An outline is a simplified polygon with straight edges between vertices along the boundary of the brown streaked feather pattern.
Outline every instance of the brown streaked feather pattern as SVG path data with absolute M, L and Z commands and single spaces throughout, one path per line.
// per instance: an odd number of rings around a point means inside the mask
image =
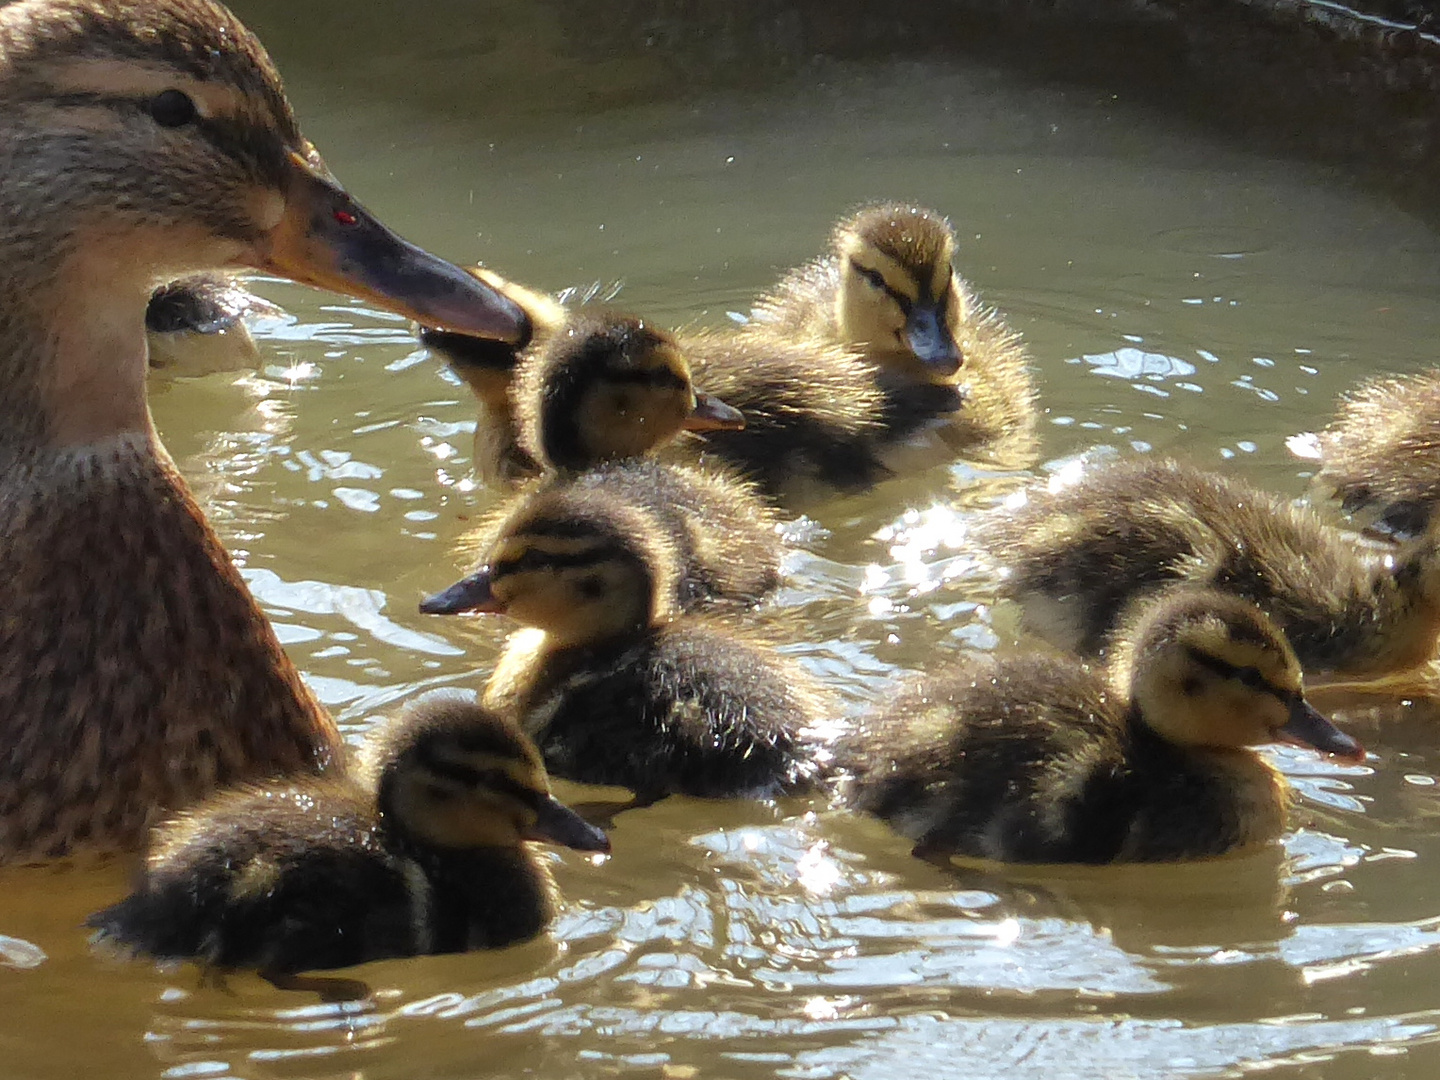
M 0 500 L 0 611 L 0 744 L 0 861 L 62 856 L 83 847 L 136 849 L 163 809 L 184 806 L 219 786 L 285 772 L 313 772 L 326 766 L 340 746 L 336 728 L 301 680 L 173 467 L 137 436 L 103 451 L 75 454 L 21 479 L 7 476 Z

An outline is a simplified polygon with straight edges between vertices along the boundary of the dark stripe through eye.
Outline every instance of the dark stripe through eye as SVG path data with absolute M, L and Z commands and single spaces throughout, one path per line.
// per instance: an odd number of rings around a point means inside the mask
M 613 384 L 664 387 L 682 390 L 686 388 L 688 382 L 680 375 L 667 367 L 639 370 L 607 370 L 603 377 L 606 382 Z
M 527 805 L 532 805 L 542 798 L 540 794 L 517 782 L 507 773 L 500 769 L 477 770 L 459 762 L 427 757 L 424 763 L 426 769 L 433 774 L 468 788 L 482 787 L 499 792 Z
M 555 570 L 589 566 L 615 558 L 627 558 L 629 553 L 617 545 L 603 545 L 572 553 L 553 553 L 531 548 L 513 559 L 501 560 L 490 565 L 492 580 L 515 574 L 541 569 Z
M 1241 667 L 1229 663 L 1202 650 L 1187 646 L 1186 653 L 1192 661 L 1223 678 L 1237 680 L 1250 689 L 1270 694 L 1288 705 L 1298 696 L 1295 692 L 1280 688 L 1269 682 L 1259 670 L 1252 666 Z
M 871 285 L 890 297 L 907 317 L 910 313 L 913 306 L 912 300 L 890 287 L 881 273 L 863 266 L 852 259 L 850 263 L 852 269 Z

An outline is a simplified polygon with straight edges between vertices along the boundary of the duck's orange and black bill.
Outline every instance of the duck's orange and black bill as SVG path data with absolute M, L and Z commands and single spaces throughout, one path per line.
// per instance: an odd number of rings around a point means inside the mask
M 292 152 L 284 215 L 254 250 L 251 261 L 255 267 L 315 287 L 355 296 L 431 327 L 507 342 L 519 342 L 530 334 L 528 318 L 518 305 L 469 273 L 398 237 L 358 204 L 325 171 L 318 158 Z
M 1288 722 L 1277 733 L 1279 741 L 1312 748 L 1348 761 L 1359 762 L 1364 760 L 1365 750 L 1357 740 L 1342 731 L 1300 696 L 1291 704 Z
M 696 407 L 683 423 L 684 430 L 692 431 L 743 430 L 746 422 L 743 412 L 702 391 L 695 391 Z
M 959 371 L 962 363 L 962 354 L 949 328 L 947 321 L 937 307 L 927 304 L 916 304 L 909 313 L 903 334 L 906 343 L 916 358 L 926 367 L 941 376 L 951 376 Z
M 537 800 L 534 806 L 537 815 L 535 821 L 522 832 L 522 839 L 552 843 L 581 851 L 609 853 L 611 849 L 609 838 L 603 830 L 587 822 L 572 810 L 553 798 L 548 796 Z
M 505 605 L 493 592 L 490 570 L 486 567 L 479 570 L 445 589 L 421 600 L 419 611 L 425 614 L 452 615 L 466 613 L 486 613 L 499 614 L 505 612 Z

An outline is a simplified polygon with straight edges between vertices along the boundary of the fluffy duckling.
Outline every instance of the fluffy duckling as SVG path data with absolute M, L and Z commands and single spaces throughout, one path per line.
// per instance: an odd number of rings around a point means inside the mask
M 545 470 L 574 472 L 612 461 L 641 457 L 672 441 L 682 432 L 739 431 L 746 426 L 746 416 L 717 397 L 695 388 L 689 364 L 672 336 L 637 317 L 612 313 L 577 312 L 533 355 L 521 361 L 511 393 L 520 449 Z
M 1139 595 L 1178 581 L 1209 586 L 1245 597 L 1260 606 L 1282 628 L 1311 678 L 1364 679 L 1411 668 L 1432 656 L 1440 629 L 1440 552 L 1433 534 L 1393 559 L 1369 558 L 1309 510 L 1294 506 L 1242 482 L 1171 461 L 1139 459 L 1091 468 L 1074 484 L 1031 487 L 1023 504 L 988 512 L 972 527 L 973 542 L 1004 567 L 1001 594 L 1023 603 L 1027 626 L 1059 646 L 1089 654 L 1100 653 L 1126 605 Z
M 569 319 L 569 311 L 556 298 L 505 278 L 492 270 L 477 266 L 470 271 L 475 277 L 514 302 L 526 314 L 527 330 L 516 342 L 503 342 L 421 326 L 418 330 L 421 343 L 445 358 L 450 368 L 472 391 L 479 406 L 475 439 L 474 463 L 477 474 L 488 482 L 508 482 L 534 475 L 542 469 L 520 446 L 510 391 L 522 356 L 542 348 Z
M 672 465 L 647 458 L 605 464 L 584 472 L 552 477 L 527 487 L 503 504 L 462 542 L 462 548 L 484 558 L 516 520 L 532 518 L 536 506 L 548 506 L 558 529 L 572 497 L 581 498 L 586 506 L 606 501 L 640 513 L 647 526 L 663 533 L 677 561 L 674 598 L 676 610 L 688 612 L 720 604 L 755 605 L 780 584 L 783 550 L 778 514 L 745 481 L 716 469 Z M 431 614 L 456 614 L 450 603 L 464 604 L 469 587 L 463 582 L 427 600 L 422 609 Z
M 679 339 L 698 382 L 744 414 L 744 429 L 708 431 L 678 446 L 679 453 L 708 462 L 720 461 L 756 483 L 766 494 L 788 504 L 805 503 L 831 495 L 860 493 L 895 474 L 885 459 L 883 442 L 889 402 L 872 365 L 842 347 L 744 332 L 694 332 Z
M 485 691 L 485 705 L 515 717 L 538 744 L 553 775 L 580 782 L 629 787 L 641 805 L 674 793 L 702 797 L 771 796 L 808 789 L 818 777 L 826 753 L 811 733 L 834 712 L 833 702 L 804 669 L 774 649 L 717 621 L 679 613 L 676 600 L 682 564 L 670 535 L 643 508 L 615 501 L 598 486 L 569 488 L 537 498 L 505 523 L 478 572 L 445 592 L 444 610 L 505 613 L 534 630 L 513 635 Z
M 931 425 L 951 452 L 987 450 L 1020 463 L 1034 453 L 1036 391 L 1018 335 L 1007 327 L 995 311 L 984 306 L 954 269 L 957 240 L 946 218 L 931 210 L 907 204 L 886 203 L 863 207 L 835 225 L 827 255 L 786 275 L 772 291 L 756 301 L 752 330 L 768 337 L 825 341 L 854 349 L 877 367 L 889 405 L 885 419 L 886 440 L 893 443 L 910 439 L 920 430 Z
M 1319 435 L 1293 437 L 1288 443 L 1296 455 L 1321 462 L 1314 484 L 1365 528 L 1403 541 L 1418 537 L 1429 531 L 1440 496 L 1440 370 L 1413 375 L 1385 376 L 1366 382 L 1343 398 L 1336 419 Z
M 310 985 L 290 978 L 301 972 L 346 967 L 372 960 L 500 947 L 532 938 L 549 925 L 555 910 L 555 887 L 548 871 L 525 844 L 544 840 L 583 851 L 608 852 L 608 838 L 551 797 L 539 753 L 514 725 L 457 696 L 436 696 L 417 704 L 370 738 L 356 776 L 283 780 L 225 791 L 157 828 L 139 885 L 130 897 L 90 918 L 101 939 L 160 960 L 197 960 L 213 973 L 252 968 L 280 987 Z
M 279 311 L 275 306 L 251 294 L 229 275 L 202 272 L 164 284 L 152 292 L 145 315 L 150 368 L 186 375 L 198 375 L 255 367 L 260 353 L 245 323 L 245 316 L 253 310 Z
M 0 611 L 0 863 L 140 848 L 153 822 L 227 784 L 325 767 L 340 746 L 334 724 L 305 686 L 157 437 L 146 402 L 145 310 L 154 283 L 198 270 L 247 267 L 366 298 L 410 317 L 458 331 L 515 340 L 526 326 L 522 311 L 480 282 L 395 236 L 341 189 L 296 123 L 276 71 L 257 40 L 222 6 L 209 0 L 21 0 L 0 6 L 0 378 Z
M 917 855 L 963 855 L 1012 862 L 1092 863 L 1169 861 L 1219 855 L 1275 839 L 1284 829 L 1287 801 L 1284 781 L 1249 747 L 1284 740 L 1354 760 L 1363 759 L 1363 749 L 1312 708 L 1303 697 L 1300 664 L 1279 630 L 1253 604 L 1211 591 L 1179 589 L 1143 606 L 1112 660 L 1109 680 L 1074 658 L 1036 654 L 969 661 L 903 695 L 865 726 L 850 749 L 862 764 L 851 783 L 850 803 L 883 819 L 917 845 Z

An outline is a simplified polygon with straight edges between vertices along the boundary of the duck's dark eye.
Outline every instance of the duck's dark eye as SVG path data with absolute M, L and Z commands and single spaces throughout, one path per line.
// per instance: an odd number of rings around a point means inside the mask
M 193 100 L 185 92 L 175 89 L 170 89 L 162 92 L 150 101 L 149 110 L 152 117 L 161 127 L 172 128 L 182 127 L 194 121 L 198 115 L 198 110 Z
M 852 262 L 852 267 L 865 281 L 878 290 L 889 293 L 890 291 L 882 274 L 877 271 Z

